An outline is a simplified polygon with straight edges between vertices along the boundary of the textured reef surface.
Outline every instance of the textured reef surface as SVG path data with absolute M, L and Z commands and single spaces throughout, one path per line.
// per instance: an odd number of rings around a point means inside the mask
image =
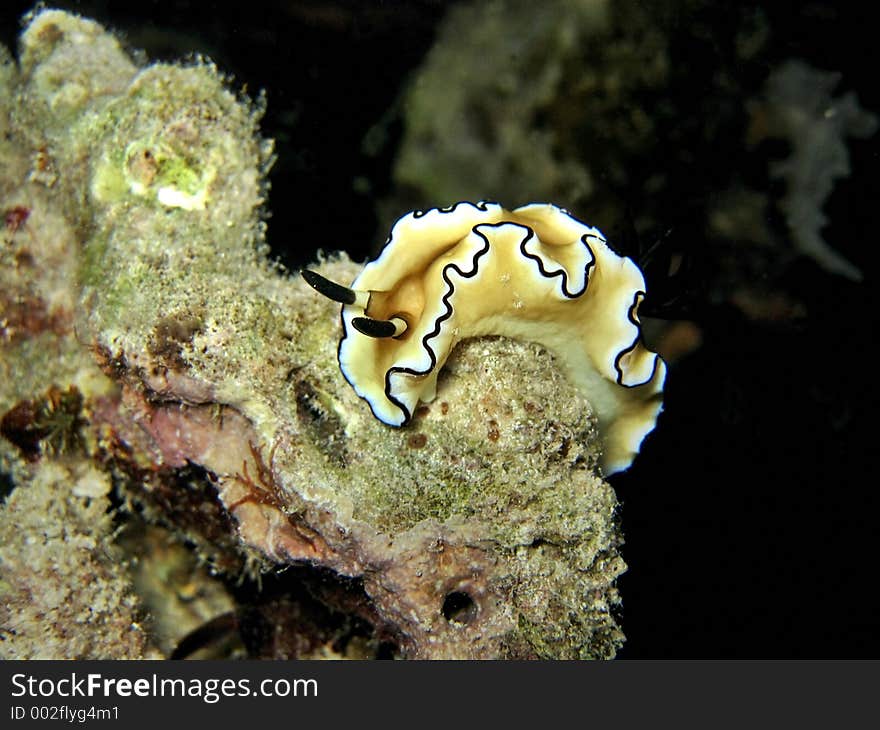
M 264 217 L 272 144 L 258 133 L 261 105 L 236 92 L 208 61 L 147 64 L 134 60 L 102 26 L 63 11 L 39 11 L 20 39 L 18 62 L 0 48 L 0 207 L 5 215 L 0 269 L 0 454 L 5 501 L 0 510 L 0 653 L 9 658 L 191 656 L 211 644 L 217 656 L 471 658 L 609 658 L 621 647 L 616 579 L 624 571 L 615 491 L 597 474 L 598 449 L 592 409 L 541 347 L 491 337 L 466 341 L 450 357 L 434 403 L 420 407 L 405 430 L 385 427 L 347 386 L 336 363 L 340 311 L 267 258 Z M 314 268 L 329 279 L 350 282 L 361 268 L 342 254 L 322 259 Z

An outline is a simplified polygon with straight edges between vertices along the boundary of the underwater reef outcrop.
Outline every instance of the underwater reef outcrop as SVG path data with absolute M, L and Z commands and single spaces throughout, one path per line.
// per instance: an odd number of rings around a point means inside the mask
M 260 105 L 238 95 L 210 62 L 138 65 L 101 25 L 65 12 L 46 10 L 33 16 L 21 38 L 18 65 L 5 54 L 0 69 L 0 204 L 5 216 L 0 272 L 0 465 L 8 494 L 0 512 L 0 529 L 19 535 L 0 552 L 0 626 L 3 656 L 56 658 L 168 656 L 174 643 L 160 633 L 155 595 L 148 599 L 127 535 L 154 524 L 193 550 L 209 571 L 198 580 L 220 596 L 205 603 L 206 621 L 234 610 L 218 585 L 292 569 L 327 611 L 371 627 L 373 646 L 406 658 L 609 658 L 621 647 L 616 579 L 624 571 L 615 491 L 598 475 L 598 441 L 589 405 L 542 348 L 493 337 L 459 344 L 447 363 L 435 402 L 418 407 L 408 428 L 392 429 L 379 422 L 345 382 L 335 360 L 340 327 L 338 307 L 268 261 L 263 218 L 273 146 L 259 135 Z M 307 624 L 286 598 L 261 615 L 277 634 Z M 321 260 L 314 268 L 329 279 L 350 282 L 361 268 L 341 253 Z M 321 641 L 301 641 L 274 652 L 248 647 L 250 656 L 305 656 Z M 81 549 L 87 560 L 51 560 L 52 550 Z M 36 628 L 50 625 L 52 640 L 41 644 Z M 345 655 L 338 641 L 324 655 Z

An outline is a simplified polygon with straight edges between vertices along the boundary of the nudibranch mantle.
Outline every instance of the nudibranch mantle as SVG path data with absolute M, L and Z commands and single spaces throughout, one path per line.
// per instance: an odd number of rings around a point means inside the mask
M 438 374 L 456 343 L 467 337 L 499 335 L 537 343 L 550 350 L 593 407 L 603 445 L 602 468 L 607 475 L 628 468 L 661 411 L 666 363 L 642 344 L 638 308 L 645 295 L 644 277 L 634 262 L 611 251 L 600 231 L 577 220 L 562 208 L 548 204 L 531 204 L 509 211 L 496 203 L 482 202 L 409 213 L 395 222 L 382 253 L 354 280 L 342 309 L 343 333 L 337 353 L 342 374 L 382 422 L 396 427 L 408 423 L 418 403 L 435 398 Z M 364 329 L 364 317 L 388 330 L 380 334 Z

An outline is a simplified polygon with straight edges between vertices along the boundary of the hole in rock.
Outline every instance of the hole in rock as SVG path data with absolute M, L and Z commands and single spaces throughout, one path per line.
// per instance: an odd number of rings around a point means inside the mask
M 476 617 L 478 609 L 477 605 L 467 593 L 460 591 L 453 591 L 446 595 L 442 609 L 443 616 L 451 623 L 462 625 L 467 625 Z

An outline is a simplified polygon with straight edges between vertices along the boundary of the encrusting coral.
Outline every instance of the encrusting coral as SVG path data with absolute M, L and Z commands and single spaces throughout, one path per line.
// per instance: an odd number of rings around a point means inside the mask
M 93 481 L 109 486 L 119 521 L 134 509 L 195 545 L 200 558 L 229 579 L 296 564 L 320 575 L 324 601 L 365 621 L 401 656 L 419 658 L 612 657 L 624 639 L 613 613 L 619 600 L 614 581 L 623 571 L 614 491 L 598 474 L 599 447 L 591 407 L 541 346 L 495 338 L 473 339 L 459 345 L 448 359 L 434 404 L 415 408 L 407 429 L 388 429 L 346 384 L 335 363 L 340 324 L 333 305 L 267 261 L 261 215 L 273 146 L 258 136 L 259 106 L 235 94 L 210 63 L 136 65 L 100 25 L 68 13 L 48 10 L 35 14 L 22 36 L 19 65 L 3 64 L 0 204 L 6 215 L 2 260 L 0 415 L 5 419 L 0 459 L 15 488 L 0 512 L 4 530 L 20 517 L 25 492 L 47 481 L 46 473 L 99 474 Z M 81 638 L 96 630 L 94 621 L 76 619 L 74 638 L 41 647 L 16 643 L 32 633 L 32 617 L 21 609 L 25 589 L 81 581 L 80 567 L 35 561 L 26 564 L 2 554 L 0 616 L 8 656 L 134 656 L 159 651 L 160 643 L 132 628 L 113 644 Z M 94 591 L 118 597 L 102 621 L 132 622 L 137 611 L 111 532 L 95 526 L 89 549 L 103 556 Z M 66 521 L 78 510 L 107 513 L 108 495 L 81 496 L 77 479 L 52 478 L 57 509 L 19 528 L 35 535 L 42 521 Z M 340 254 L 320 261 L 315 270 L 332 281 L 351 281 L 361 268 Z M 57 592 L 36 597 L 44 620 L 59 625 L 67 615 Z M 70 399 L 52 440 L 43 423 L 58 392 Z
M 109 507 L 110 476 L 83 462 L 71 468 L 54 461 L 44 460 L 34 466 L 25 483 L 12 491 L 3 507 L 0 524 L 0 631 L 4 640 L 0 652 L 6 658 L 143 658 L 148 641 L 147 634 L 139 622 L 138 600 L 128 580 L 123 553 L 112 542 L 113 527 Z

